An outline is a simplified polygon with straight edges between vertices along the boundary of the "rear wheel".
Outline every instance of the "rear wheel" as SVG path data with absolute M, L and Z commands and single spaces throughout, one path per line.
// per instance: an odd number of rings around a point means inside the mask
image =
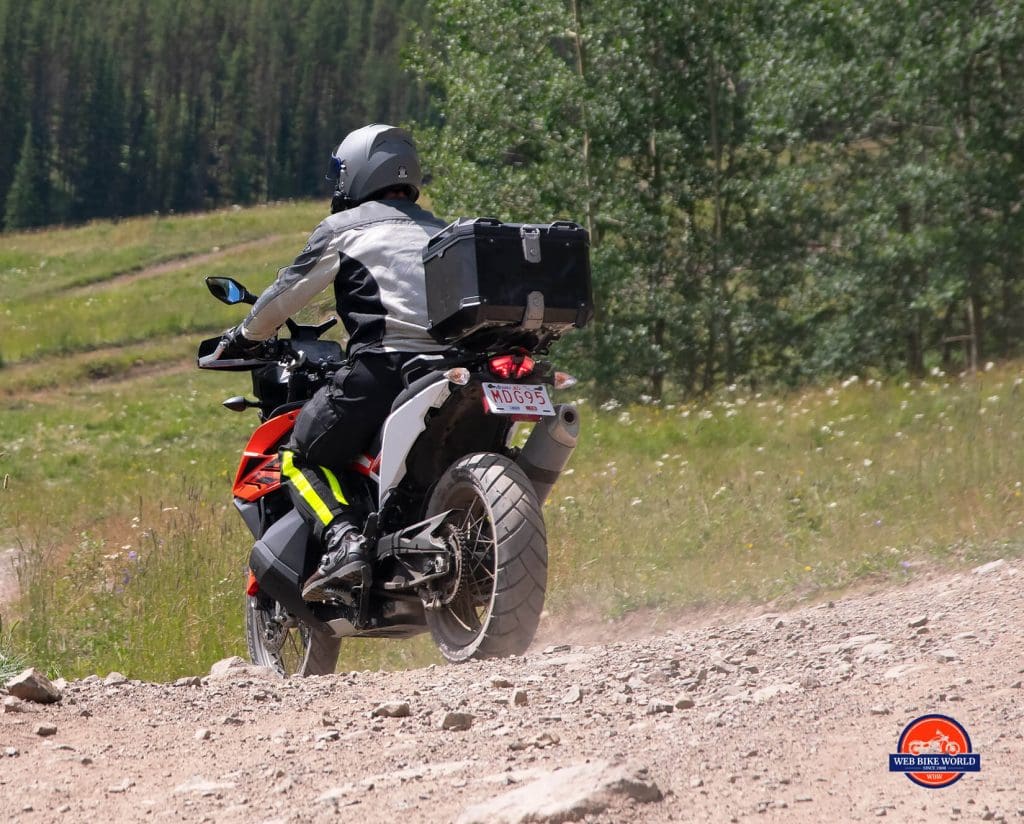
M 442 654 L 450 661 L 460 662 L 475 658 L 497 657 L 523 653 L 534 638 L 544 601 L 547 569 L 547 551 L 545 527 L 534 488 L 521 469 L 509 459 L 489 452 L 466 456 L 453 464 L 440 479 L 430 500 L 427 517 L 452 509 L 447 522 L 451 537 L 449 546 L 460 555 L 454 566 L 453 579 L 426 614 L 427 623 Z
M 275 669 L 282 677 L 331 674 L 335 671 L 340 648 L 340 640 L 314 631 L 283 610 L 276 601 L 261 593 L 254 596 L 247 596 L 245 619 L 246 635 L 250 658 L 254 664 Z

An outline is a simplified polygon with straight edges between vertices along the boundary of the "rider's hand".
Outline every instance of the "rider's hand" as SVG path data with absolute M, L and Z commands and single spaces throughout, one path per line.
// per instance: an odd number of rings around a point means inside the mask
M 223 360 L 244 359 L 252 359 L 259 358 L 265 346 L 266 341 L 254 341 L 247 338 L 243 335 L 241 325 L 225 331 L 221 341 L 221 352 L 219 358 Z

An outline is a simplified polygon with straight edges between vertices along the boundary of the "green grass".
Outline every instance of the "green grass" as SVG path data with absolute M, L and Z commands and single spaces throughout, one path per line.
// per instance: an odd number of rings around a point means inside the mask
M 314 223 L 321 209 L 298 204 L 258 211 L 166 219 L 166 245 L 151 239 L 147 263 L 218 245 L 227 250 L 250 239 L 255 225 L 283 240 L 123 284 L 111 274 L 124 264 L 122 251 L 112 249 L 107 273 L 94 260 L 91 286 L 75 289 L 76 301 L 25 289 L 4 306 L 4 367 L 0 369 L 0 548 L 22 546 L 20 602 L 0 605 L 0 667 L 27 662 L 70 677 L 116 669 L 135 677 L 163 679 L 204 671 L 221 656 L 245 653 L 242 631 L 243 575 L 251 539 L 230 503 L 230 479 L 256 417 L 224 411 L 220 399 L 249 391 L 248 376 L 201 373 L 191 367 L 198 338 L 236 322 L 242 312 L 213 302 L 200 282 L 200 273 L 234 274 L 256 290 L 301 247 L 301 234 L 289 225 L 305 209 Z M 1020 553 L 1024 531 L 1024 399 L 1020 396 L 1024 363 L 1008 363 L 973 378 L 935 377 L 914 385 L 857 381 L 780 397 L 724 393 L 704 404 L 597 408 L 582 402 L 583 436 L 570 468 L 545 506 L 551 557 L 548 604 L 554 620 L 613 619 L 639 609 L 670 611 L 711 604 L 789 602 L 830 593 L 866 579 L 902 581 L 928 571 Z M 123 231 L 124 224 L 95 226 L 30 235 L 0 236 L 0 260 L 9 260 L 29 242 L 48 248 L 53 271 L 65 273 Z M 403 667 L 440 660 L 426 637 L 410 642 L 367 641 L 343 645 L 342 668 Z M 2 289 L 21 275 L 2 270 Z
M 5 301 L 16 302 L 32 296 L 50 295 L 55 297 L 68 288 L 102 281 L 163 262 L 277 234 L 308 233 L 326 215 L 323 202 L 303 202 L 263 207 L 179 216 L 158 216 L 134 218 L 113 222 L 96 222 L 73 229 L 8 233 L 0 236 L 0 282 L 4 283 Z

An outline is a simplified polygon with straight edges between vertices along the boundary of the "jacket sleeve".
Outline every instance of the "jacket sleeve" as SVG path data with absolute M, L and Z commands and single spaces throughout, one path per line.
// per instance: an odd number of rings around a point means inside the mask
M 292 264 L 279 270 L 276 280 L 262 293 L 242 326 L 242 333 L 246 339 L 257 341 L 271 338 L 286 319 L 302 309 L 318 294 L 332 284 L 340 265 L 340 257 L 337 250 L 337 237 L 329 227 L 322 222 L 311 235 L 305 247 Z

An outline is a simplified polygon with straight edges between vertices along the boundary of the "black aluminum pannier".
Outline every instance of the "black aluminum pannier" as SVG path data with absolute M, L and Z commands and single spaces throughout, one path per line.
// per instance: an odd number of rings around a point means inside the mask
M 569 329 L 585 327 L 593 315 L 588 233 L 580 225 L 563 220 L 548 224 L 507 224 L 492 218 L 462 219 L 449 225 L 429 240 L 423 254 L 425 270 L 429 333 L 440 342 L 471 345 L 474 340 L 489 343 L 517 337 L 521 333 L 533 333 L 539 338 L 552 338 Z

